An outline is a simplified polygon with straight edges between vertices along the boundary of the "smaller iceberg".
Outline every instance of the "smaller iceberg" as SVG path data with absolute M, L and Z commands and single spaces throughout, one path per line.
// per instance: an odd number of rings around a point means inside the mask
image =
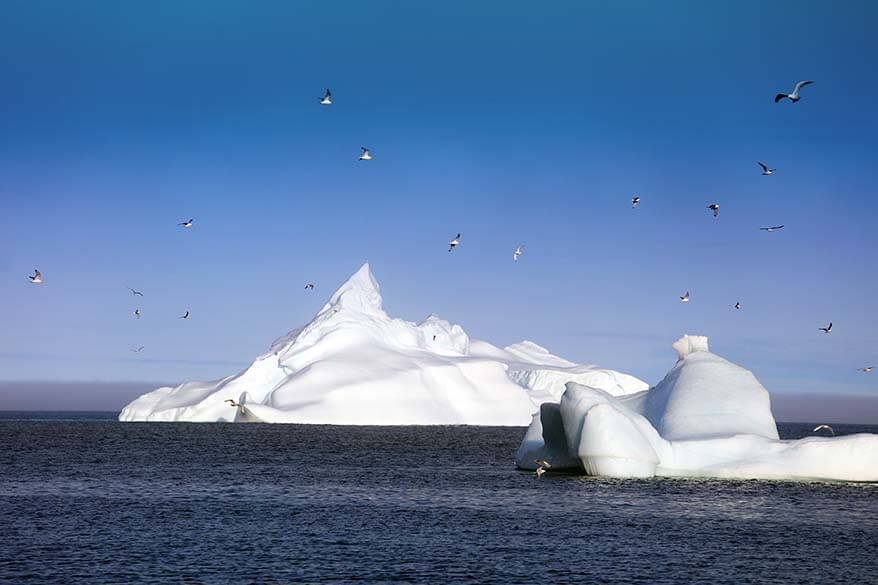
M 553 469 L 575 470 L 591 475 L 618 477 L 695 476 L 752 479 L 814 479 L 860 481 L 878 481 L 878 435 L 865 433 L 838 437 L 810 437 L 798 440 L 779 440 L 768 393 L 751 372 L 710 352 L 707 337 L 686 335 L 673 344 L 679 359 L 661 382 L 645 391 L 618 395 L 574 381 L 568 382 L 559 403 L 544 403 L 534 417 L 515 458 L 519 468 L 534 469 L 538 458 L 551 462 Z

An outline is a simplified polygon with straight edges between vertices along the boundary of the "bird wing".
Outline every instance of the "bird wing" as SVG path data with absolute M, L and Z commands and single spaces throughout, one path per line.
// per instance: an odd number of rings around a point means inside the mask
M 40 271 L 35 269 L 35 277 L 40 277 L 41 275 Z
M 326 89 L 325 97 L 331 97 L 331 93 L 329 88 Z
M 779 229 L 782 229 L 784 226 L 782 223 L 781 225 L 771 227 L 775 230 Z
M 762 169 L 767 172 L 768 168 L 764 163 L 760 162 L 757 163 L 762 167 Z
M 796 93 L 803 87 L 810 84 L 812 84 L 815 82 L 808 80 L 810 81 L 802 81 L 796 84 L 794 91 L 794 93 Z
M 775 103 L 777 103 L 788 96 L 785 94 L 777 94 L 774 100 Z

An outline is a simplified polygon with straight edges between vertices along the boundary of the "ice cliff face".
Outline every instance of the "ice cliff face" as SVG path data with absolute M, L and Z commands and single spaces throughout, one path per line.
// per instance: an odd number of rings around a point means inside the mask
M 750 372 L 709 352 L 707 338 L 685 336 L 672 345 L 678 352 L 678 362 L 660 383 L 646 391 L 614 396 L 601 389 L 574 382 L 568 382 L 559 404 L 543 403 L 539 416 L 535 416 L 516 455 L 518 467 L 534 470 L 536 459 L 547 459 L 556 468 L 576 469 L 588 474 L 619 477 L 696 476 L 778 479 L 796 478 L 878 481 L 878 435 L 862 434 L 830 438 L 812 437 L 794 441 L 779 441 L 767 391 Z
M 122 421 L 251 421 L 332 424 L 394 425 L 425 424 L 527 425 L 541 402 L 560 399 L 566 382 L 573 380 L 619 396 L 646 389 L 646 384 L 634 377 L 597 367 L 573 364 L 528 341 L 502 349 L 482 341 L 471 340 L 462 328 L 432 314 L 419 324 L 389 317 L 383 309 L 379 286 L 367 263 L 336 291 L 310 323 L 276 340 L 265 355 L 258 357 L 246 371 L 215 382 L 188 382 L 174 388 L 160 388 L 138 398 L 124 408 L 119 417 Z M 234 400 L 241 406 L 231 406 L 226 400 Z

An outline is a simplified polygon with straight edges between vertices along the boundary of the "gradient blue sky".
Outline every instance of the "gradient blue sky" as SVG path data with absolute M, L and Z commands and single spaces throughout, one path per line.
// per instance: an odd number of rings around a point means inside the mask
M 684 332 L 708 334 L 714 351 L 753 370 L 771 392 L 875 395 L 878 378 L 854 370 L 878 362 L 875 207 L 878 64 L 878 5 L 868 2 L 266 2 L 72 2 L 6 1 L 0 34 L 0 381 L 175 381 L 221 377 L 244 367 L 276 337 L 308 321 L 335 288 L 368 259 L 381 283 L 388 313 L 416 321 L 435 311 L 477 337 L 502 345 L 528 338 L 573 361 L 603 364 L 656 382 L 675 361 L 669 344 Z M 811 78 L 800 103 L 773 104 L 773 96 Z M 463 233 L 461 248 L 448 255 L 446 242 L 458 231 Z M 36 288 L 24 278 L 38 266 L 46 284 Z M 330 86 L 335 105 L 320 108 L 317 97 Z M 357 162 L 360 145 L 373 148 L 373 162 Z M 761 177 L 758 159 L 779 170 L 772 177 Z M 768 235 L 758 227 L 786 223 L 786 230 Z M 722 204 L 718 221 L 704 207 L 713 201 Z M 510 253 L 521 242 L 526 254 L 514 265 Z M 188 232 L 175 224 L 191 216 L 197 221 Z M 147 297 L 134 300 L 125 286 L 141 289 Z M 633 193 L 643 198 L 637 211 L 628 204 Z M 693 296 L 689 306 L 677 301 L 687 289 Z M 831 337 L 816 331 L 833 320 Z M 191 321 L 176 319 L 189 308 Z

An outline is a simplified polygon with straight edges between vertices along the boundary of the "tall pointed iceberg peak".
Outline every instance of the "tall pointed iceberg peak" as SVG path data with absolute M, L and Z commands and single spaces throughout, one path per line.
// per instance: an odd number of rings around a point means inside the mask
M 593 366 L 581 366 L 560 358 L 534 343 L 520 343 L 503 350 L 484 341 L 470 339 L 462 327 L 432 314 L 419 324 L 389 317 L 383 309 L 379 285 L 367 263 L 339 287 L 311 322 L 278 339 L 244 371 L 215 382 L 187 382 L 175 387 L 160 388 L 135 399 L 120 412 L 119 420 L 275 422 L 327 424 L 390 425 L 415 424 L 527 425 L 540 402 L 559 398 L 567 381 L 586 383 L 617 396 L 646 389 L 646 384 L 631 376 Z

